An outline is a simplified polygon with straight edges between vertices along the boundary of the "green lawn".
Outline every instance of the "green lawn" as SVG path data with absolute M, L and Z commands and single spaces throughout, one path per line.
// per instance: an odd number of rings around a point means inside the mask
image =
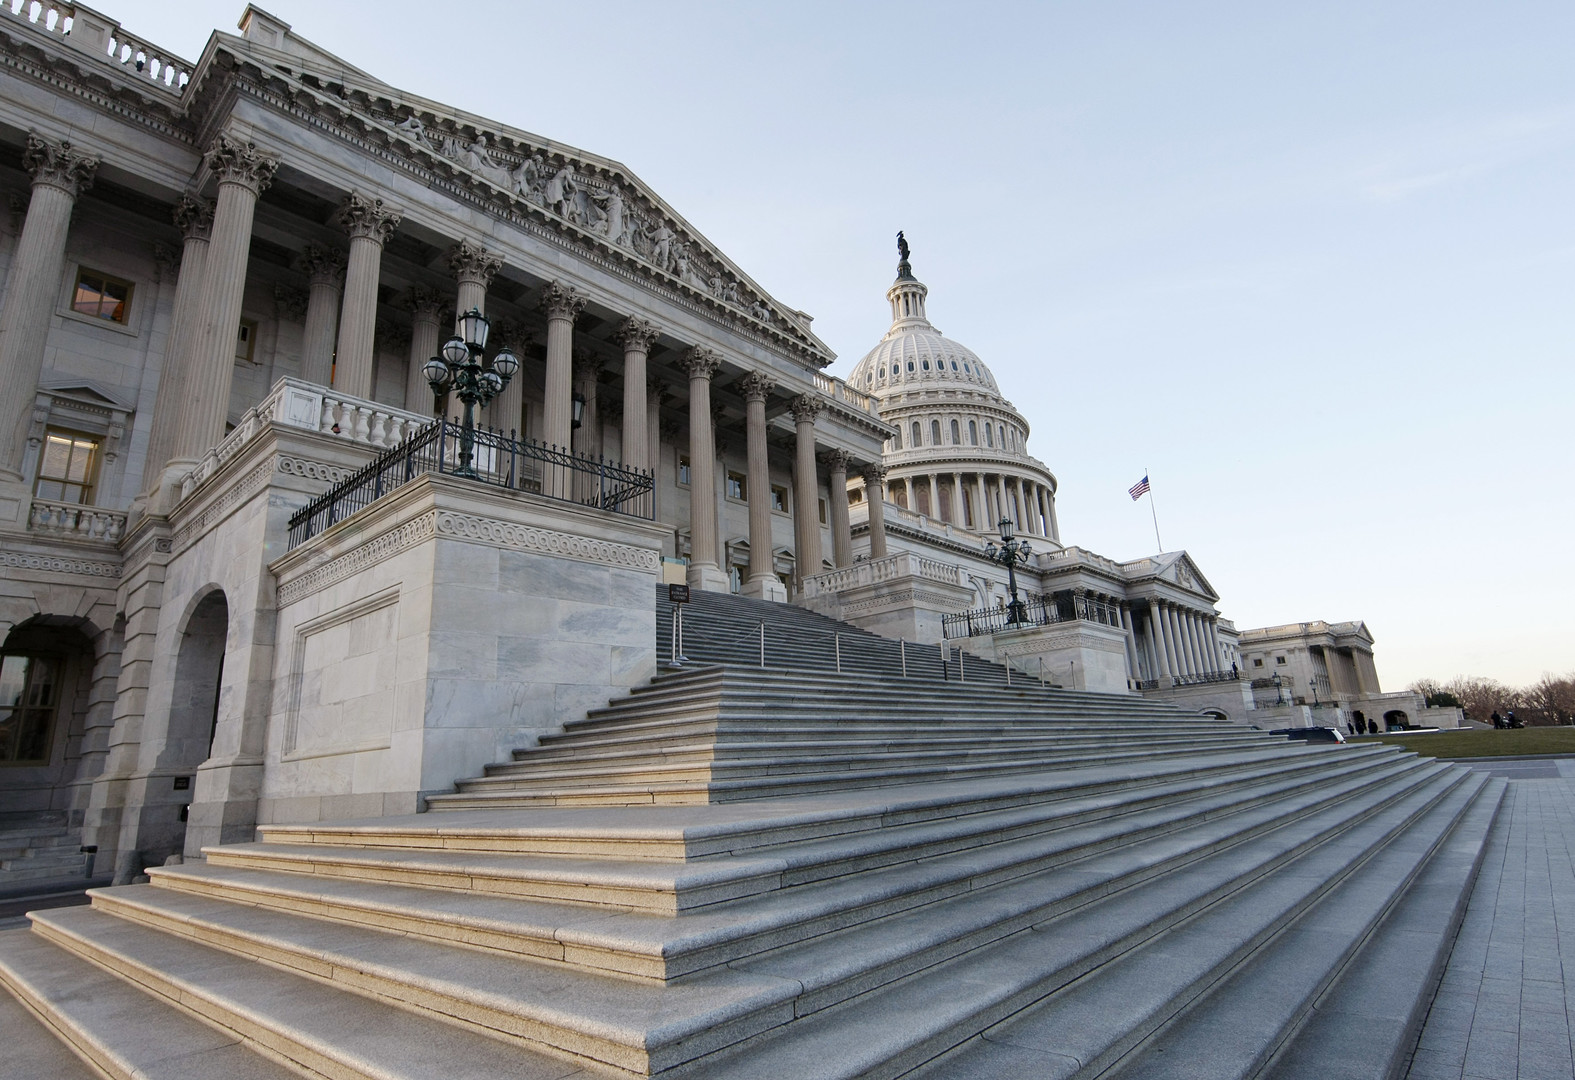
M 1541 754 L 1575 754 L 1575 727 L 1538 727 L 1512 730 L 1468 730 L 1406 735 L 1390 734 L 1355 738 L 1354 742 L 1380 741 L 1411 749 L 1422 755 L 1447 758 L 1536 755 Z

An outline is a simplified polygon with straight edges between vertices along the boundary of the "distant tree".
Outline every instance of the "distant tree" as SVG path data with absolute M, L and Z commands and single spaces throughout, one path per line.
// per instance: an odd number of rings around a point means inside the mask
M 1575 672 L 1560 678 L 1546 673 L 1542 679 L 1523 690 L 1528 710 L 1537 714 L 1530 719 L 1543 724 L 1575 724 Z
M 1429 678 L 1424 678 L 1416 681 L 1407 688 L 1423 697 L 1425 706 L 1429 708 L 1450 707 L 1461 707 L 1461 703 L 1457 697 L 1447 690 L 1436 680 Z

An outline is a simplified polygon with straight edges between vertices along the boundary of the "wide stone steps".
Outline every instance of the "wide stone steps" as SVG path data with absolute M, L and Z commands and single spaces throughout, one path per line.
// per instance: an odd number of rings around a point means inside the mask
M 1222 893 L 1269 875 L 1285 861 L 1400 805 L 1412 816 L 1458 781 L 1459 771 L 1390 757 L 1405 767 L 1262 802 L 1251 808 L 1166 806 L 1175 829 L 1145 832 L 1141 814 L 1124 823 L 1097 818 L 1061 841 L 1060 861 L 1034 837 L 972 849 L 956 856 L 794 890 L 795 895 L 721 903 L 686 920 L 621 917 L 556 930 L 554 935 L 590 949 L 637 937 L 642 923 L 652 955 L 703 956 L 707 964 L 692 977 L 668 983 L 610 979 L 589 969 L 584 955 L 555 964 L 433 941 L 399 930 L 266 908 L 243 894 L 204 896 L 168 887 L 136 886 L 97 893 L 94 909 L 38 913 L 34 926 L 47 938 L 157 991 L 170 946 L 125 933 L 128 926 L 254 959 L 471 1027 L 476 1033 L 517 1037 L 536 1047 L 625 1069 L 659 1071 L 753 1039 L 787 1022 L 855 999 L 940 962 L 1016 936 L 1027 926 L 1058 918 L 1076 926 L 1066 932 L 1074 941 L 1099 941 L 1110 917 L 1099 897 L 1150 895 L 1122 940 L 1151 936 Z M 190 873 L 182 866 L 157 871 L 160 886 Z M 1178 889 L 1174 878 L 1191 876 L 1192 889 Z M 864 919 L 850 927 L 849 911 Z
M 1333 835 L 1321 835 L 1316 819 L 1299 820 L 1282 828 L 1280 857 L 1246 878 L 1231 876 L 1230 856 L 1257 862 L 1267 853 L 1245 845 L 1059 918 L 1052 918 L 855 999 L 780 1033 L 718 1055 L 686 1075 L 744 1080 L 791 1075 L 838 1078 L 903 1076 L 976 1078 L 1100 1076 L 1117 1055 L 1110 1050 L 1140 1043 L 1163 1018 L 1182 1008 L 1209 974 L 1251 953 L 1255 939 L 1266 938 L 1415 825 L 1447 830 L 1481 785 L 1456 771 L 1381 807 L 1368 808 Z M 1215 1076 L 1207 1056 L 1172 1063 L 1166 1076 Z M 1002 1044 L 1001 1031 L 1032 1022 L 1036 1045 Z M 1064 1000 L 1056 1021 L 1038 1019 Z

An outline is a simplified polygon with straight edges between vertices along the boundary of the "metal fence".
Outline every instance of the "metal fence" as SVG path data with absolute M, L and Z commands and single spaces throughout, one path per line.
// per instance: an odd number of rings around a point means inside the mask
M 484 428 L 475 430 L 471 478 L 481 483 L 647 519 L 654 518 L 654 474 Z M 291 549 L 424 473 L 455 474 L 459 469 L 460 424 L 436 420 L 397 446 L 389 449 L 298 511 L 289 522 L 289 545 Z
M 1071 620 L 1076 616 L 1053 598 L 1039 598 L 1021 602 L 1016 614 L 1008 607 L 983 608 L 966 612 L 942 616 L 943 636 L 948 639 L 984 635 L 1002 631 L 1050 625 Z

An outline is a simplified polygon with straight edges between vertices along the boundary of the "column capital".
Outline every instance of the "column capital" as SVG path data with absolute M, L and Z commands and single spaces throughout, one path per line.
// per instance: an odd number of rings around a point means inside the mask
M 298 262 L 307 275 L 312 285 L 330 285 L 336 288 L 342 287 L 347 259 L 345 253 L 338 249 L 312 243 L 308 243 L 304 248 Z
M 491 339 L 499 345 L 507 348 L 523 360 L 532 340 L 531 330 L 524 322 L 508 317 L 499 317 L 492 320 L 491 327 Z
M 402 221 L 402 213 L 386 205 L 381 198 L 363 196 L 353 190 L 340 205 L 335 213 L 335 221 L 351 238 L 370 238 L 381 246 L 387 241 Z
M 614 334 L 614 338 L 627 352 L 632 351 L 647 352 L 660 334 L 660 329 L 648 320 L 629 316 L 619 325 Z
M 588 350 L 582 349 L 576 351 L 572 359 L 572 370 L 576 379 L 587 380 L 595 380 L 604 368 L 604 360 Z
M 461 240 L 447 252 L 446 259 L 451 271 L 460 284 L 479 284 L 484 290 L 502 265 L 501 257 L 467 240 Z
M 46 185 L 61 189 L 74 199 L 92 186 L 99 159 L 75 150 L 69 140 L 51 140 L 29 131 L 23 155 L 23 164 L 32 175 L 33 186 Z
M 177 201 L 173 209 L 172 216 L 173 222 L 182 232 L 184 240 L 199 239 L 206 240 L 210 238 L 214 209 L 213 204 L 208 200 L 188 194 L 183 194 Z
M 862 467 L 860 474 L 867 485 L 879 485 L 883 483 L 889 470 L 883 463 L 872 463 Z
M 305 291 L 282 284 L 276 284 L 273 291 L 278 314 L 281 318 L 291 322 L 300 322 L 304 320 L 309 306 L 309 296 Z
M 155 266 L 155 282 L 161 282 L 170 278 L 173 270 L 179 265 L 181 255 L 164 244 L 155 242 L 151 247 L 151 251 Z
M 813 424 L 824 407 L 823 403 L 817 395 L 810 393 L 803 393 L 794 398 L 788 408 L 797 424 Z
M 405 299 L 405 306 L 409 308 L 417 320 L 427 320 L 440 321 L 445 309 L 452 306 L 453 301 L 433 289 L 420 285 L 413 285 L 408 290 Z
M 586 300 L 572 287 L 555 280 L 551 282 L 544 288 L 540 301 L 540 306 L 549 319 L 564 319 L 573 322 L 584 308 Z
M 206 154 L 206 165 L 221 184 L 234 184 L 246 187 L 254 194 L 259 194 L 269 186 L 280 161 L 263 152 L 253 143 L 220 133 Z
M 849 464 L 850 454 L 846 451 L 836 447 L 822 451 L 818 456 L 821 463 L 831 472 L 840 472 L 846 474 Z
M 760 372 L 751 371 L 744 375 L 735 385 L 745 398 L 746 402 L 764 402 L 775 388 L 774 382 L 764 374 Z
M 677 363 L 689 376 L 691 380 L 698 379 L 709 381 L 720 367 L 721 357 L 718 353 L 704 346 L 696 345 L 684 350 Z

